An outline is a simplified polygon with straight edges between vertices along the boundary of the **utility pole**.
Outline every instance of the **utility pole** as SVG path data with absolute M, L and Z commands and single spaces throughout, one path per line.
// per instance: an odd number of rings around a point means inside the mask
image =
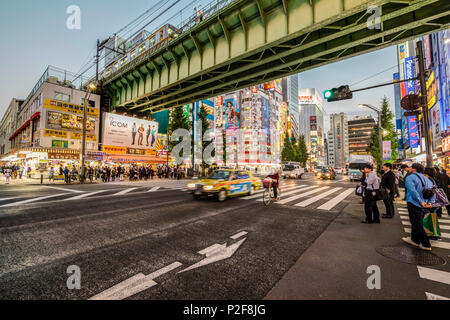
M 383 147 L 382 124 L 382 114 L 381 110 L 379 111 L 378 112 L 378 123 L 379 139 L 380 157 L 380 168 L 378 168 L 378 171 L 381 172 L 383 165 L 384 160 Z
M 416 47 L 416 52 L 418 60 L 419 72 L 418 78 L 419 77 L 421 92 L 421 100 L 423 119 L 423 133 L 425 137 L 426 157 L 426 163 L 427 167 L 433 167 L 432 150 L 432 143 L 430 126 L 428 106 L 427 92 L 426 83 L 426 75 L 425 70 L 423 50 L 422 41 L 418 41 Z

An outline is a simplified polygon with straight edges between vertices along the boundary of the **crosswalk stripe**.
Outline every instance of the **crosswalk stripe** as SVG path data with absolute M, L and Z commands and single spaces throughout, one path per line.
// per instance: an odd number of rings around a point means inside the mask
M 160 187 L 154 187 L 152 188 L 146 192 L 152 192 L 156 191 L 160 189 Z
M 427 300 L 450 300 L 450 298 L 445 297 L 431 293 L 427 292 L 425 292 L 426 296 L 427 296 Z
M 306 200 L 296 204 L 294 205 L 300 207 L 305 207 L 316 202 L 317 201 L 322 199 L 332 194 L 341 189 L 343 189 L 340 187 L 336 187 L 324 193 L 322 193 L 316 196 Z
M 124 195 L 134 190 L 139 189 L 137 188 L 128 188 L 130 189 L 126 189 L 114 194 L 115 196 L 118 195 Z
M 92 193 L 87 193 L 76 196 L 70 198 L 64 199 L 65 201 L 72 200 L 77 200 L 81 199 L 97 194 L 108 191 L 106 190 L 99 190 L 101 191 L 90 192 Z
M 316 209 L 325 210 L 330 210 L 336 206 L 339 203 L 348 197 L 354 190 L 353 188 L 350 188 L 348 189 L 336 197 L 330 200 L 321 206 Z
M 0 202 L 7 201 L 7 200 L 11 200 L 16 199 L 21 197 L 10 197 L 8 198 L 0 198 Z
M 450 220 L 443 218 L 438 218 L 439 224 L 450 224 Z M 405 214 L 401 214 L 400 212 L 400 218 L 403 220 L 409 220 L 409 215 Z
M 450 240 L 450 233 L 442 233 L 441 231 L 441 237 L 444 238 L 449 238 Z M 410 233 L 411 233 L 411 228 L 404 228 L 405 230 L 405 232 Z
M 60 187 L 48 186 L 42 186 L 42 187 L 54 189 L 58 190 L 71 192 L 76 193 L 82 193 L 85 191 L 82 191 L 74 189 L 64 188 Z
M 450 273 L 420 266 L 417 266 L 419 274 L 421 278 L 450 285 Z
M 241 199 L 246 200 L 253 199 L 261 197 L 261 193 L 265 192 L 264 191 L 264 188 L 259 189 L 261 190 L 256 191 L 254 195 L 250 196 L 245 196 L 238 199 Z M 294 185 L 296 186 L 283 187 L 282 185 L 281 189 L 280 187 L 281 191 L 289 191 L 289 190 L 302 188 L 302 187 L 306 185 Z
M 293 195 L 291 194 L 296 194 L 300 191 L 302 192 L 308 190 L 315 188 L 316 188 L 316 186 L 312 186 L 306 187 L 299 186 L 299 188 L 294 188 L 294 190 L 293 191 L 291 187 L 288 191 L 290 192 L 282 192 L 281 195 L 284 199 L 285 196 Z M 256 201 L 261 202 L 263 201 L 263 199 L 259 199 Z M 284 191 L 283 189 L 282 191 Z
M 430 242 L 433 248 L 434 247 L 445 249 L 450 249 L 450 242 L 448 242 L 442 241 L 430 240 Z
M 279 204 L 284 204 L 298 199 L 303 198 L 318 192 L 324 190 L 329 189 L 329 187 L 323 187 L 319 188 L 316 188 L 313 190 L 290 197 L 284 199 L 277 202 Z
M 439 226 L 441 230 L 450 230 L 450 226 L 446 225 L 441 225 Z M 402 224 L 406 226 L 411 226 L 411 223 L 408 221 L 404 221 L 403 219 Z
M 60 194 L 56 194 L 30 199 L 25 200 L 2 205 L 0 207 L 9 207 L 16 206 L 24 204 L 26 204 L 38 201 L 56 197 L 67 195 L 69 193 L 64 193 Z

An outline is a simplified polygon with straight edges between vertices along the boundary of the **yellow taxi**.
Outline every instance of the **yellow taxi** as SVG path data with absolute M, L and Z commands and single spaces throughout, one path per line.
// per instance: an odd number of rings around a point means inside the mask
M 208 177 L 197 182 L 190 183 L 186 186 L 196 200 L 201 197 L 216 196 L 218 201 L 222 202 L 228 198 L 226 197 L 231 197 L 245 195 L 252 195 L 257 190 L 261 188 L 261 181 L 259 178 L 255 178 L 250 172 L 244 170 L 220 169 L 215 171 Z

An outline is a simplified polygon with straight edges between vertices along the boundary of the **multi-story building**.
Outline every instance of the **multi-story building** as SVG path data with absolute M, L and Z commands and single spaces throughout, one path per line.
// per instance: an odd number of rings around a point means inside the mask
M 0 123 L 0 155 L 4 155 L 10 153 L 12 149 L 12 144 L 9 138 L 15 130 L 17 113 L 18 109 L 20 108 L 24 101 L 25 100 L 20 100 L 13 98 L 10 103 L 4 114 Z
M 308 146 L 312 164 L 315 166 L 324 164 L 324 142 L 323 138 L 324 134 L 324 111 L 322 105 L 322 101 L 317 90 L 313 88 L 299 89 L 299 124 L 300 134 L 304 136 L 307 147 Z
M 343 113 L 338 114 L 330 114 L 330 130 L 328 133 L 328 165 L 332 167 L 344 168 L 349 157 L 349 140 L 348 123 L 347 116 Z
M 291 118 L 296 123 L 293 125 L 291 125 L 291 134 L 297 141 L 300 133 L 299 130 L 298 122 L 299 120 L 299 103 L 298 99 L 299 87 L 298 75 L 294 75 L 282 79 L 282 87 L 283 99 L 287 104 L 288 112 Z
M 12 120 L 11 130 L 5 138 L 9 141 L 10 145 L 9 149 L 5 147 L 4 154 L 8 153 L 4 160 L 23 166 L 26 170 L 30 167 L 33 175 L 37 175 L 51 165 L 64 165 L 69 163 L 76 167 L 80 158 L 83 122 L 83 113 L 86 96 L 88 100 L 86 126 L 86 146 L 87 154 L 95 159 L 98 154 L 98 144 L 100 117 L 100 96 L 95 94 L 87 95 L 85 91 L 77 89 L 66 77 L 66 73 L 49 66 L 23 103 L 14 99 L 9 113 L 5 113 L 3 120 L 7 123 Z
M 376 123 L 374 119 L 371 116 L 362 118 L 357 117 L 354 119 L 348 121 L 348 135 L 349 151 L 350 155 L 370 155 L 370 138 L 374 130 Z

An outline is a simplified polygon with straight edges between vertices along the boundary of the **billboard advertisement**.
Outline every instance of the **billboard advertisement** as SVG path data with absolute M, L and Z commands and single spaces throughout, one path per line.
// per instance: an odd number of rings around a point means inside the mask
M 414 78 L 414 61 L 413 57 L 407 57 L 405 60 L 405 80 Z M 414 81 L 407 81 L 406 84 L 406 91 L 407 95 L 414 94 L 415 94 L 415 86 Z
M 261 129 L 264 130 L 269 130 L 270 128 L 270 103 L 269 99 L 265 98 L 266 97 L 261 96 Z
M 231 97 L 227 97 L 225 100 L 225 113 L 226 117 L 225 121 L 225 129 L 228 130 L 236 130 L 240 128 L 240 106 L 237 97 L 233 96 Z
M 310 130 L 313 131 L 317 131 L 317 117 L 315 116 L 310 116 Z
M 157 122 L 129 117 L 112 113 L 104 113 L 103 145 L 108 146 L 113 146 L 143 149 L 156 149 L 156 139 L 158 131 L 158 124 Z
M 408 139 L 410 148 L 418 148 L 420 140 L 418 126 L 418 120 L 417 116 L 409 116 L 408 118 L 407 116 L 408 128 Z
M 206 110 L 207 114 L 206 120 L 207 118 L 209 128 L 214 128 L 214 101 L 212 100 L 206 99 L 195 103 L 196 109 L 196 121 L 198 121 L 199 120 L 198 115 L 202 106 Z
M 392 153 L 391 141 L 383 141 L 383 160 L 389 161 L 390 159 L 391 161 L 391 151 Z

